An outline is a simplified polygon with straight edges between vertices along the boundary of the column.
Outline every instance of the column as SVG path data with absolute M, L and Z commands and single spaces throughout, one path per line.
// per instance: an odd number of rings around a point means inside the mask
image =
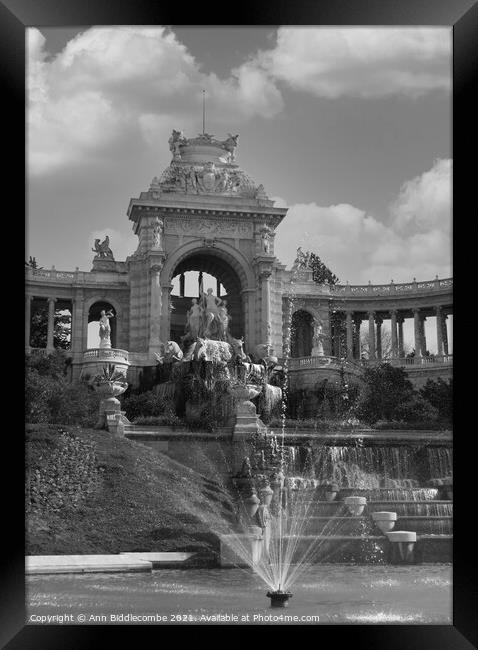
M 421 337 L 420 314 L 420 309 L 413 309 L 414 319 L 414 334 L 415 354 L 415 358 L 421 357 Z
M 270 308 L 270 280 L 271 272 L 267 270 L 263 270 L 260 272 L 261 282 L 261 290 L 262 310 L 261 308 L 262 326 L 261 331 L 264 343 L 270 345 L 271 337 Z
M 162 299 L 160 281 L 161 264 L 153 264 L 150 269 L 151 284 L 150 285 L 150 324 L 149 347 L 150 354 L 154 351 L 159 351 L 160 337 L 160 325 L 162 306 Z
M 220 297 L 221 289 L 221 283 L 219 279 L 217 279 L 217 288 L 216 293 L 217 297 Z
M 161 301 L 160 334 L 160 339 L 163 343 L 170 339 L 170 295 L 173 287 L 170 283 L 161 285 L 162 293 Z
M 355 345 L 354 356 L 357 360 L 361 358 L 361 347 L 360 334 L 362 317 L 355 315 L 354 318 L 354 325 L 355 331 L 354 329 Z
M 51 298 L 51 296 L 48 300 L 48 319 L 47 340 L 47 344 L 46 348 L 48 352 L 54 352 L 54 324 L 55 306 L 56 298 Z
M 426 335 L 425 326 L 426 318 L 427 317 L 423 316 L 420 319 L 420 328 L 421 350 L 422 356 L 426 356 L 427 348 L 426 339 Z
M 382 348 L 381 327 L 383 322 L 383 318 L 380 316 L 376 316 L 376 355 L 378 359 L 382 359 Z
M 75 296 L 72 300 L 72 319 L 71 342 L 71 350 L 75 353 L 82 353 L 86 347 L 86 342 L 84 339 L 84 311 L 83 307 L 84 303 L 84 293 L 82 289 L 76 289 Z
M 180 296 L 183 297 L 185 296 L 185 277 L 184 273 L 181 273 L 179 279 L 179 284 Z
M 398 315 L 397 317 L 398 329 L 398 352 L 399 358 L 404 358 L 405 354 L 404 353 L 404 343 L 403 328 L 403 324 L 405 319 L 402 315 Z
M 369 348 L 369 360 L 372 360 L 376 358 L 375 351 L 375 312 L 371 311 L 372 312 L 368 312 L 369 330 L 368 340 Z
M 346 325 L 347 347 L 347 359 L 353 359 L 353 340 L 352 317 L 352 312 L 348 311 L 346 313 Z
M 447 316 L 446 314 L 443 314 L 442 321 L 442 329 L 443 347 L 444 355 L 448 355 L 449 353 L 448 340 L 447 328 L 446 324 Z
M 442 310 L 441 306 L 437 306 L 435 310 L 436 314 L 436 328 L 437 350 L 437 356 L 443 356 L 443 341 L 442 318 L 443 320 Z
M 30 348 L 31 322 L 31 304 L 34 297 L 28 294 L 25 298 L 25 346 L 27 350 Z
M 391 315 L 391 341 L 392 349 L 391 354 L 392 358 L 397 358 L 399 355 L 397 335 L 397 311 L 392 309 L 390 313 Z

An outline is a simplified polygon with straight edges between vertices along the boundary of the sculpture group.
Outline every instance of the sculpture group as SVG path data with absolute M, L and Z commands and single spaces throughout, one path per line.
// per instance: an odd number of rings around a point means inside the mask
M 226 341 L 228 333 L 228 326 L 230 319 L 227 308 L 227 301 L 214 295 L 210 287 L 205 294 L 203 291 L 199 300 L 193 297 L 191 307 L 187 313 L 186 336 L 193 339 L 197 339 L 199 337 L 222 341 Z

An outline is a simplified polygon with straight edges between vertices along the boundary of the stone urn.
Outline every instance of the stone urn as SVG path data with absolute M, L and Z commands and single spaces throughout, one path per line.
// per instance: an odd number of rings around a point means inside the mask
M 372 519 L 376 525 L 381 531 L 382 533 L 386 533 L 390 531 L 394 528 L 397 517 L 397 512 L 377 511 L 372 513 Z
M 331 502 L 335 500 L 336 497 L 339 490 L 338 485 L 334 483 L 330 483 L 332 484 L 327 484 L 325 487 L 325 499 L 327 502 Z
M 413 564 L 415 560 L 414 548 L 416 543 L 416 532 L 410 531 L 392 531 L 387 533 L 386 534 L 390 543 L 390 560 L 392 564 Z
M 354 516 L 358 516 L 362 515 L 364 509 L 367 501 L 366 497 L 354 496 L 349 496 L 344 498 L 344 502 L 348 509 L 350 513 Z
M 270 506 L 271 501 L 273 496 L 273 491 L 270 486 L 266 485 L 259 490 L 261 504 L 265 506 Z
M 252 519 L 256 513 L 259 506 L 260 505 L 260 501 L 256 494 L 252 492 L 252 494 L 243 500 L 244 507 L 249 517 Z
M 102 396 L 99 408 L 99 418 L 95 426 L 96 429 L 115 429 L 115 433 L 118 422 L 126 419 L 121 409 L 121 405 L 117 397 L 125 392 L 128 387 L 128 383 L 121 378 L 113 379 L 100 378 L 91 384 L 96 392 Z
M 257 433 L 258 427 L 258 419 L 255 405 L 250 401 L 259 395 L 263 387 L 252 384 L 244 384 L 238 383 L 231 386 L 229 390 L 235 401 L 235 421 L 233 438 L 238 439 L 243 439 L 247 438 L 251 435 Z

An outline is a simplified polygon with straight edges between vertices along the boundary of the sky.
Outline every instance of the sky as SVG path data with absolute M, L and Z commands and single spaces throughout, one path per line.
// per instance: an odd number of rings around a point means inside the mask
M 137 241 L 126 213 L 130 197 L 137 197 L 170 163 L 168 139 L 173 127 L 191 138 L 202 130 L 202 88 L 207 92 L 206 131 L 222 138 L 239 132 L 237 163 L 282 206 L 288 206 L 289 212 L 277 231 L 275 252 L 280 261 L 290 267 L 298 247 L 316 252 L 343 282 L 354 284 L 401 282 L 451 276 L 451 28 L 421 27 L 264 27 L 145 27 L 57 28 L 27 28 L 28 63 L 27 162 L 27 252 L 46 268 L 91 270 L 93 240 L 108 234 L 116 260 L 123 260 L 136 249 Z

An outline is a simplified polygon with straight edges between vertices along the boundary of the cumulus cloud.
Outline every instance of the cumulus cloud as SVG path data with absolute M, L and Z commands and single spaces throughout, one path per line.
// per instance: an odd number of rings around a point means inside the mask
M 184 45 L 179 42 L 173 32 L 163 27 L 102 27 L 89 29 L 73 38 L 55 58 L 49 58 L 45 49 L 45 39 L 37 28 L 27 29 L 28 64 L 27 83 L 29 104 L 28 119 L 28 167 L 32 174 L 48 173 L 67 165 L 83 164 L 107 151 L 117 151 L 121 143 L 134 136 L 141 137 L 153 145 L 152 138 L 164 137 L 174 128 L 184 128 L 197 124 L 202 98 L 202 89 L 206 89 L 214 109 L 210 116 L 216 121 L 240 121 L 256 115 L 270 117 L 282 109 L 282 96 L 265 71 L 249 62 L 231 71 L 230 77 L 222 81 L 213 73 L 206 75 Z
M 276 46 L 269 50 L 259 52 L 254 62 L 275 79 L 283 82 L 295 89 L 309 92 L 321 97 L 334 98 L 344 96 L 367 97 L 380 97 L 399 94 L 417 96 L 436 89 L 449 91 L 451 75 L 451 28 L 381 27 L 310 28 L 298 27 L 282 27 L 278 29 Z
M 50 57 L 45 49 L 45 39 L 37 28 L 27 29 L 28 62 L 27 83 L 29 104 L 28 119 L 28 167 L 32 174 L 45 174 L 67 166 L 89 164 L 93 158 L 109 154 L 114 160 L 121 146 L 138 136 L 153 145 L 152 137 L 163 138 L 174 128 L 197 128 L 202 98 L 202 89 L 206 89 L 210 102 L 209 116 L 214 123 L 231 125 L 256 116 L 271 118 L 278 114 L 284 105 L 280 84 L 316 95 L 331 98 L 343 96 L 380 97 L 399 93 L 416 96 L 434 89 L 450 89 L 450 30 L 446 28 L 279 28 L 275 48 L 253 54 L 223 80 L 213 73 L 203 74 L 200 65 L 172 31 L 164 27 L 94 27 L 77 34 L 56 57 Z
M 450 235 L 451 213 L 451 160 L 437 160 L 431 169 L 403 185 L 396 200 L 390 206 L 390 223 L 385 225 L 362 210 L 349 204 L 341 204 L 324 207 L 313 203 L 292 205 L 277 232 L 275 253 L 282 262 L 289 265 L 293 262 L 297 246 L 316 252 L 321 258 L 339 277 L 342 282 L 348 281 L 352 284 L 365 284 L 370 280 L 375 283 L 402 282 L 410 281 L 414 277 L 421 279 L 434 278 L 437 273 L 441 278 L 451 275 L 451 244 Z M 408 219 L 412 207 L 413 219 Z
M 451 226 L 450 214 L 451 196 L 451 182 L 452 161 L 448 159 L 437 159 L 430 170 L 404 183 L 396 200 L 391 207 L 391 211 L 396 229 L 402 232 L 427 232 L 432 228 L 439 228 L 448 232 Z

